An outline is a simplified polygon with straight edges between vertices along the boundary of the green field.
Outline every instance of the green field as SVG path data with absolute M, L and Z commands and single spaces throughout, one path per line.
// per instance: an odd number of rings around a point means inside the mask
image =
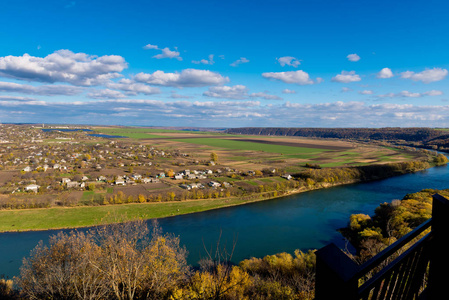
M 226 139 L 204 138 L 193 138 L 191 139 L 174 139 L 176 141 L 195 144 L 228 149 L 237 150 L 260 151 L 271 153 L 286 154 L 292 155 L 299 154 L 317 154 L 325 152 L 330 150 L 318 149 L 314 148 L 296 147 L 280 145 L 259 143 L 243 141 L 239 141 Z
M 0 232 L 10 231 L 41 230 L 67 228 L 84 227 L 97 225 L 102 223 L 101 219 L 111 215 L 120 217 L 125 215 L 130 219 L 141 218 L 145 219 L 156 218 L 161 218 L 176 215 L 192 213 L 252 202 L 258 200 L 248 200 L 232 198 L 232 199 L 201 200 L 177 202 L 130 204 L 99 206 L 88 206 L 68 208 L 25 209 L 17 210 L 8 210 L 0 211 Z
M 164 132 L 155 130 L 139 128 L 103 128 L 101 129 L 97 129 L 96 132 L 97 133 L 112 135 L 124 136 L 129 138 L 136 139 L 162 138 L 166 138 L 167 136 L 151 134 L 152 133 Z M 167 132 L 171 132 L 169 131 L 164 131 Z

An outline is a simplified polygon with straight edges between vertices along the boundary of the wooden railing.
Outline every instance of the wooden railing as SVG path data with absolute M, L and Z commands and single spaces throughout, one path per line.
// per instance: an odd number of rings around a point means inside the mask
M 371 259 L 362 265 L 358 265 L 334 244 L 327 245 L 316 252 L 317 257 L 315 299 L 318 300 L 339 299 L 351 300 L 402 299 L 442 299 L 441 294 L 447 297 L 449 284 L 449 247 L 449 200 L 436 193 L 433 198 L 432 218 L 422 224 Z M 425 231 L 431 227 L 431 231 L 412 245 L 396 258 L 392 259 L 406 245 L 415 240 Z

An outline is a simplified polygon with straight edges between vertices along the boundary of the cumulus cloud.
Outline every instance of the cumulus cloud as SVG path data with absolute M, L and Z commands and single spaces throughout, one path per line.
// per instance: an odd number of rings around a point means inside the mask
M 209 97 L 226 99 L 241 100 L 251 98 L 260 98 L 266 100 L 284 100 L 280 97 L 275 95 L 270 94 L 267 92 L 248 93 L 248 88 L 243 85 L 236 85 L 234 86 L 219 86 L 211 87 L 203 93 L 203 95 Z
M 265 100 L 282 100 L 284 99 L 280 97 L 275 95 L 269 94 L 266 92 L 260 92 L 256 93 L 251 93 L 249 96 L 252 98 L 261 98 Z
M 177 49 L 176 46 L 174 51 L 169 49 L 168 47 L 163 48 L 159 48 L 157 45 L 147 44 L 147 45 L 143 47 L 143 49 L 148 50 L 160 50 L 161 52 L 162 53 L 153 56 L 153 58 L 159 59 L 168 58 L 174 58 L 180 61 L 182 61 L 182 57 L 180 57 L 180 53 Z
M 156 49 L 156 50 L 160 48 L 156 45 L 148 44 L 142 48 L 146 50 L 152 49 Z
M 192 60 L 192 63 L 197 64 L 213 65 L 215 63 L 213 59 L 214 59 L 214 55 L 212 54 L 211 53 L 208 57 L 208 59 L 202 59 L 198 61 Z
M 130 79 L 122 79 L 117 82 L 107 82 L 106 87 L 113 89 L 124 91 L 125 91 L 127 95 L 133 95 L 142 94 L 149 95 L 156 94 L 160 93 L 160 89 L 155 87 L 150 86 L 146 84 L 136 82 Z
M 284 94 L 294 94 L 297 92 L 295 90 L 285 89 L 281 92 Z
M 447 76 L 448 72 L 448 70 L 440 68 L 434 68 L 432 69 L 427 69 L 421 72 L 416 73 L 412 71 L 408 71 L 404 72 L 401 73 L 401 78 L 410 79 L 414 81 L 420 81 L 424 83 L 429 83 L 442 80 Z
M 10 96 L 0 95 L 0 101 L 34 101 L 37 99 L 27 97 L 15 96 Z
M 74 86 L 64 85 L 44 85 L 36 86 L 25 84 L 21 84 L 10 82 L 0 82 L 0 91 L 3 92 L 21 93 L 28 94 L 36 95 L 53 96 L 59 96 L 63 95 L 68 96 L 78 95 L 84 91 L 84 88 Z
M 277 59 L 280 65 L 283 66 L 287 65 L 290 66 L 297 67 L 300 65 L 300 61 L 296 58 L 291 56 L 285 56 Z
M 230 66 L 236 67 L 241 64 L 248 63 L 249 63 L 249 60 L 247 58 L 243 57 L 241 57 L 241 58 L 237 60 L 230 64 Z
M 47 82 L 51 83 L 58 82 L 63 82 L 70 83 L 74 85 L 87 86 L 99 85 L 111 79 L 120 77 L 120 72 L 127 68 L 127 64 L 122 56 L 114 55 L 107 55 L 99 57 L 82 53 L 75 53 L 69 50 L 59 50 L 45 57 L 37 57 L 26 54 L 22 56 L 10 56 L 0 57 L 0 76 L 29 81 Z
M 216 98 L 221 98 L 238 100 L 245 99 L 248 97 L 248 90 L 246 86 L 242 85 L 236 85 L 234 86 L 222 86 L 210 87 L 207 92 L 206 90 L 203 94 L 204 96 Z
M 377 78 L 379 78 L 384 79 L 393 77 L 393 74 L 390 68 L 383 68 L 382 70 L 377 73 Z
M 366 95 L 372 95 L 373 93 L 373 91 L 371 90 L 362 90 L 364 91 L 360 91 L 359 94 Z
M 348 71 L 342 71 L 341 74 L 336 75 L 335 77 L 332 77 L 331 81 L 335 82 L 344 83 L 356 82 L 361 81 L 361 80 L 360 76 L 355 73 L 355 71 L 351 71 L 347 72 Z
M 360 56 L 356 54 L 349 54 L 347 57 L 348 60 L 352 62 L 356 62 L 360 60 Z
M 379 95 L 378 96 L 378 97 L 383 98 L 403 97 L 410 98 L 417 98 L 425 96 L 438 96 L 443 95 L 443 92 L 438 90 L 434 90 L 428 91 L 422 93 L 416 92 L 412 92 L 405 90 L 398 93 L 390 93 Z
M 87 95 L 89 98 L 98 99 L 115 99 L 126 98 L 126 96 L 122 93 L 118 91 L 114 90 L 107 89 L 103 89 L 101 90 L 95 90 L 87 94 Z
M 303 85 L 308 85 L 316 83 L 310 78 L 309 74 L 301 70 L 297 70 L 299 71 L 279 72 L 267 72 L 262 74 L 263 77 L 267 79 L 278 80 L 282 81 L 285 83 Z M 317 80 L 318 84 L 322 80 Z
M 174 123 L 185 124 L 185 126 L 203 126 L 212 122 L 214 127 L 245 126 L 262 126 L 287 127 L 292 125 L 304 127 L 353 127 L 422 126 L 427 127 L 432 126 L 449 127 L 449 106 L 432 106 L 405 104 L 381 104 L 369 105 L 362 102 L 334 102 L 314 104 L 283 102 L 263 104 L 259 101 L 199 101 L 191 102 L 183 100 L 166 101 L 135 99 L 102 99 L 83 102 L 10 101 L 0 101 L 0 117 L 3 122 L 30 122 L 92 124 L 92 119 L 101 124 L 147 125 L 156 123 L 162 126 L 169 126 Z
M 167 73 L 163 71 L 156 71 L 150 74 L 141 72 L 135 75 L 134 78 L 135 81 L 152 85 L 168 86 L 175 87 L 199 87 L 206 86 L 223 84 L 229 82 L 229 78 L 223 76 L 218 73 L 207 70 L 190 69 L 186 69 L 179 72 L 171 73 Z

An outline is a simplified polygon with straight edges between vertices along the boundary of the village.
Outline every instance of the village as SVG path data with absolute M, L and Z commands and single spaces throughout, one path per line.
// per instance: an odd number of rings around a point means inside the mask
M 0 164 L 0 201 L 8 202 L 7 198 L 15 197 L 11 201 L 39 196 L 51 196 L 51 203 L 78 203 L 89 198 L 101 198 L 104 204 L 104 198 L 113 198 L 118 194 L 125 198 L 133 197 L 136 199 L 144 197 L 146 202 L 153 199 L 178 198 L 186 199 L 193 196 L 184 194 L 186 191 L 203 190 L 201 194 L 212 197 L 219 191 L 221 195 L 233 195 L 242 190 L 252 190 L 253 186 L 240 182 L 236 185 L 236 180 L 248 177 L 259 177 L 263 175 L 260 170 L 243 172 L 219 164 L 215 153 L 211 153 L 210 159 L 200 161 L 189 153 L 183 153 L 178 149 L 157 149 L 153 146 L 126 139 L 110 139 L 91 136 L 84 130 L 64 129 L 43 131 L 40 127 L 25 125 L 1 125 Z M 266 171 L 271 175 L 276 174 L 277 169 Z M 283 174 L 284 178 L 290 180 L 292 176 Z M 230 192 L 224 193 L 227 188 Z

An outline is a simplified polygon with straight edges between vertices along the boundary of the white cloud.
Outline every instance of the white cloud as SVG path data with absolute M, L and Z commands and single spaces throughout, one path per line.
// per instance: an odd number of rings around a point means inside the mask
M 393 77 L 393 74 L 390 68 L 383 68 L 382 70 L 377 73 L 377 78 L 381 78 L 384 79 Z
M 176 92 L 177 91 L 172 91 L 170 98 L 177 99 L 187 99 L 192 98 L 192 97 L 184 95 L 181 95 Z
M 203 95 L 209 97 L 226 99 L 241 100 L 251 98 L 260 98 L 266 100 L 284 100 L 280 97 L 275 95 L 270 94 L 267 92 L 248 93 L 248 88 L 243 85 L 236 85 L 234 86 L 221 86 L 211 87 L 203 93 Z
M 218 73 L 207 70 L 189 69 L 185 69 L 180 72 L 170 73 L 166 73 L 163 71 L 156 71 L 152 74 L 146 73 L 139 73 L 135 75 L 134 80 L 138 82 L 154 85 L 177 87 L 198 87 L 223 84 L 230 81 L 228 77 L 224 77 Z
M 352 62 L 356 62 L 360 60 L 360 56 L 356 54 L 349 54 L 347 57 L 348 60 Z
M 54 96 L 58 96 L 63 95 L 70 96 L 77 95 L 83 92 L 85 90 L 79 87 L 66 85 L 46 85 L 34 86 L 25 84 L 21 84 L 10 82 L 0 82 L 0 92 L 8 92 L 30 94 L 37 95 Z
M 164 48 L 160 50 L 163 52 L 152 57 L 157 59 L 170 58 L 175 58 L 180 61 L 182 60 L 182 57 L 180 57 L 180 52 L 171 50 L 167 47 Z
M 248 90 L 246 86 L 242 85 L 236 85 L 234 86 L 222 86 L 210 87 L 207 92 L 206 90 L 203 94 L 204 96 L 216 98 L 221 98 L 238 100 L 245 99 L 248 97 Z
M 237 60 L 230 64 L 230 66 L 236 67 L 237 66 L 244 63 L 249 63 L 249 60 L 247 58 L 243 57 L 241 57 L 241 58 Z
M 282 93 L 287 94 L 294 94 L 297 92 L 295 90 L 285 89 L 282 91 Z
M 168 58 L 174 58 L 180 61 L 182 61 L 182 57 L 180 57 L 180 53 L 177 49 L 176 46 L 174 51 L 171 50 L 167 47 L 163 48 L 159 48 L 157 45 L 147 44 L 147 45 L 143 47 L 143 49 L 148 50 L 160 50 L 161 52 L 162 53 L 153 56 L 153 58 L 159 59 Z
M 423 95 L 419 93 L 415 93 L 407 91 L 403 91 L 399 93 L 400 96 L 404 97 L 408 97 L 415 98 L 420 97 Z
M 332 78 L 331 81 L 335 82 L 344 83 L 356 82 L 361 81 L 361 80 L 360 76 L 355 73 L 355 71 L 351 71 L 347 72 L 348 71 L 342 71 L 341 74 L 339 74 Z
M 433 96 L 438 96 L 443 95 L 443 92 L 439 90 L 430 90 L 432 91 L 428 91 L 423 93 L 424 95 Z
M 438 96 L 443 95 L 443 92 L 438 90 L 434 90 L 428 91 L 422 93 L 416 92 L 412 92 L 404 90 L 398 93 L 389 93 L 381 95 L 378 95 L 378 97 L 383 98 L 403 97 L 412 98 L 417 98 L 427 96 Z
M 115 55 L 107 55 L 99 57 L 82 53 L 75 53 L 69 50 L 59 50 L 45 57 L 36 57 L 25 54 L 22 56 L 10 56 L 0 57 L 0 76 L 30 81 L 47 82 L 53 83 L 56 82 L 67 82 L 75 85 L 86 86 L 99 85 L 113 78 L 121 77 L 120 72 L 127 68 L 127 64 L 123 57 Z
M 290 66 L 297 67 L 300 65 L 300 61 L 296 58 L 291 56 L 285 56 L 277 59 L 280 65 L 283 66 L 287 65 Z
M 120 92 L 118 91 L 108 89 L 105 89 L 101 90 L 95 90 L 87 94 L 87 95 L 89 98 L 98 99 L 115 99 L 126 98 L 126 96 Z
M 112 99 L 80 102 L 12 101 L 0 101 L 0 116 L 3 122 L 20 122 L 92 124 L 92 120 L 100 124 L 148 125 L 156 123 L 162 126 L 169 126 L 175 123 L 182 124 L 186 126 L 203 126 L 207 124 L 217 127 L 265 126 L 269 124 L 274 127 L 289 127 L 292 123 L 299 127 L 426 127 L 449 127 L 449 106 L 432 106 L 405 104 L 393 104 L 389 103 L 372 105 L 368 105 L 362 102 L 335 102 L 314 104 L 283 102 L 264 104 L 258 101 L 219 101 L 191 102 L 183 100 L 165 101 L 134 99 Z
M 259 92 L 257 93 L 251 93 L 249 96 L 252 98 L 261 98 L 265 100 L 282 100 L 284 99 L 278 96 L 269 94 L 265 92 Z
M 448 72 L 448 70 L 440 68 L 435 68 L 431 69 L 427 69 L 421 72 L 417 73 L 410 71 L 402 72 L 401 74 L 401 78 L 410 79 L 414 81 L 420 81 L 424 83 L 428 83 L 442 80 L 447 76 Z
M 34 101 L 37 99 L 32 98 L 16 96 L 8 96 L 0 95 L 0 101 Z
M 212 54 L 211 53 L 208 57 L 208 59 L 202 59 L 199 61 L 192 60 L 192 63 L 196 64 L 200 64 L 213 65 L 215 63 L 213 59 L 214 59 L 214 55 Z
M 364 91 L 360 91 L 359 94 L 366 95 L 372 95 L 373 93 L 373 91 L 371 90 L 362 90 Z
M 106 84 L 106 87 L 113 89 L 117 89 L 123 91 L 124 91 L 129 95 L 145 94 L 146 95 L 156 94 L 160 93 L 160 89 L 155 87 L 152 87 L 148 85 L 142 83 L 138 83 L 130 79 L 122 79 L 117 82 L 110 82 Z
M 310 78 L 309 74 L 301 70 L 297 70 L 299 71 L 279 72 L 267 72 L 262 74 L 263 77 L 268 79 L 279 80 L 289 84 L 308 85 L 316 83 L 311 79 Z
M 346 87 L 342 87 L 341 92 L 347 92 L 354 91 L 350 88 Z
M 148 44 L 142 48 L 147 50 L 151 49 L 156 49 L 156 50 L 160 48 L 156 45 Z

